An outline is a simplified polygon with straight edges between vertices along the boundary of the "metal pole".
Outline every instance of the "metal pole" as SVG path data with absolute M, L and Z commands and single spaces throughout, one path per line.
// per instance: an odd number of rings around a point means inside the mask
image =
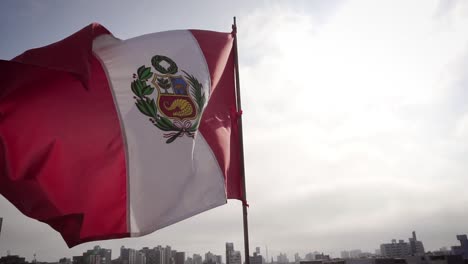
M 243 141 L 242 116 L 239 116 L 238 121 L 238 126 L 240 146 L 240 159 L 242 169 L 241 173 L 243 197 L 243 220 L 244 238 L 245 260 L 245 264 L 250 264 L 249 243 L 248 229 L 247 210 L 247 202 L 245 176 L 244 152 Z M 233 19 L 234 43 L 234 57 L 235 71 L 236 85 L 237 107 L 237 111 L 239 114 L 242 110 L 241 103 L 240 87 L 239 74 L 238 53 L 237 42 L 237 33 L 236 16 Z

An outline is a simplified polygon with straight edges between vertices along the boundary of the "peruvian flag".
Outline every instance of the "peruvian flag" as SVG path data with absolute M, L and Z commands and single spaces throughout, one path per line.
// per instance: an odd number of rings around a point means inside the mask
M 70 247 L 87 241 L 144 235 L 225 203 L 228 198 L 243 200 L 239 136 L 236 107 L 233 34 L 195 30 L 182 30 L 154 33 L 126 40 L 117 39 L 101 25 L 91 24 L 69 37 L 45 47 L 29 50 L 10 61 L 0 60 L 0 193 L 26 215 L 48 224 L 60 233 Z

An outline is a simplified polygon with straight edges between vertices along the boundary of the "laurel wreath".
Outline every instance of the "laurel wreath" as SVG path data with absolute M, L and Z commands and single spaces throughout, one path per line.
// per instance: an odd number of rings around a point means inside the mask
M 183 133 L 186 133 L 192 137 L 198 128 L 202 110 L 206 100 L 203 92 L 202 85 L 194 76 L 183 71 L 192 89 L 190 91 L 196 103 L 199 110 L 199 113 L 193 124 L 188 128 L 182 128 L 178 127 L 169 119 L 159 114 L 158 113 L 156 104 L 153 98 L 147 97 L 154 92 L 155 88 L 151 87 L 147 82 L 153 75 L 151 68 L 143 65 L 137 69 L 137 75 L 134 75 L 135 80 L 131 84 L 131 89 L 135 96 L 136 101 L 135 103 L 140 112 L 149 117 L 151 122 L 159 129 L 166 132 L 175 131 L 177 132 L 166 141 L 167 144 L 171 143 Z M 172 74 L 177 73 L 178 69 L 177 65 L 169 58 L 161 55 L 155 55 L 151 61 L 156 70 L 164 74 Z M 160 65 L 162 61 L 168 62 L 169 66 L 167 69 Z

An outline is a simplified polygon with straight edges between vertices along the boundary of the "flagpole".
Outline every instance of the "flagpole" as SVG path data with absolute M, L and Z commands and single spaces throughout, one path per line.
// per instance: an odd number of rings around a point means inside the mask
M 244 238 L 245 260 L 245 264 L 250 264 L 249 243 L 248 227 L 247 210 L 247 199 L 246 190 L 245 173 L 244 154 L 243 139 L 242 118 L 243 117 L 239 116 L 238 121 L 240 148 L 241 175 L 242 181 L 242 188 L 243 202 L 242 200 L 243 208 L 243 220 Z M 233 17 L 233 26 L 232 26 L 234 34 L 234 57 L 235 71 L 236 85 L 237 107 L 237 112 L 242 114 L 240 87 L 239 68 L 238 59 L 237 32 L 236 17 Z

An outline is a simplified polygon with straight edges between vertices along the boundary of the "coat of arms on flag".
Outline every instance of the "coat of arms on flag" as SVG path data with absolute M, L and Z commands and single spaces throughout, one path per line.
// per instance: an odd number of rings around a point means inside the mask
M 142 65 L 133 76 L 135 80 L 131 84 L 131 88 L 135 96 L 137 106 L 141 113 L 149 117 L 151 122 L 158 128 L 165 132 L 164 137 L 167 138 L 166 143 L 171 143 L 177 138 L 185 135 L 193 138 L 198 127 L 202 111 L 206 101 L 205 95 L 202 90 L 202 84 L 192 75 L 182 70 L 185 75 L 176 75 L 178 72 L 178 67 L 176 63 L 168 57 L 160 55 L 156 55 L 150 60 L 156 72 L 149 67 Z M 156 88 L 158 92 L 156 101 L 151 96 Z

